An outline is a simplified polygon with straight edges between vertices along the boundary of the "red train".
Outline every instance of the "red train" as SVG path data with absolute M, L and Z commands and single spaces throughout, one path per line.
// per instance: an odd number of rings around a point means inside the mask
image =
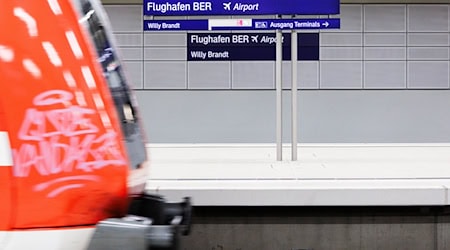
M 0 249 L 20 250 L 25 249 L 65 250 L 96 249 L 176 249 L 179 235 L 188 233 L 190 221 L 190 204 L 189 199 L 179 203 L 168 203 L 163 198 L 145 193 L 148 168 L 148 158 L 137 104 L 119 59 L 107 17 L 99 0 L 35 0 L 31 1 L 9 0 L 0 0 L 0 191 L 1 195 L 0 212 Z

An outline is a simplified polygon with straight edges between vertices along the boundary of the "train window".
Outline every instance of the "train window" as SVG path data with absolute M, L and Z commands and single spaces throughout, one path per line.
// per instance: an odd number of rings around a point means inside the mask
M 106 76 L 108 80 L 108 84 L 109 84 L 111 88 L 119 88 L 121 85 L 121 79 L 117 72 L 113 71 L 114 72 L 108 72 L 108 74 Z
M 146 159 L 145 145 L 143 140 L 143 136 L 141 131 L 136 108 L 131 97 L 131 92 L 116 52 L 110 38 L 110 34 L 105 26 L 105 21 L 101 19 L 101 14 L 99 16 L 89 0 L 81 0 L 77 2 L 82 13 L 80 21 L 86 28 L 89 33 L 96 50 L 98 56 L 98 60 L 102 66 L 105 79 L 106 79 L 117 110 L 125 140 L 129 157 L 133 168 L 138 168 Z

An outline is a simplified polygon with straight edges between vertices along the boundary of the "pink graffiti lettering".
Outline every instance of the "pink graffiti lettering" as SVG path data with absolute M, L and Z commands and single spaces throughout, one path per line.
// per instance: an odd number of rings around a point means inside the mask
M 70 92 L 65 91 L 61 90 L 51 90 L 40 94 L 35 97 L 33 101 L 34 105 L 39 106 L 43 106 L 62 103 L 69 102 L 72 100 L 73 96 Z
M 76 106 L 70 106 L 66 108 L 41 111 L 35 108 L 31 108 L 26 111 L 25 118 L 19 131 L 18 138 L 24 140 L 40 141 L 46 138 L 57 135 L 63 135 L 69 137 L 78 135 L 89 134 L 98 132 L 98 128 L 94 125 L 88 117 L 89 115 L 96 114 L 94 110 Z M 52 90 L 39 95 L 34 100 L 34 104 L 38 106 L 52 105 L 57 104 L 71 105 L 70 101 L 74 97 L 71 93 L 64 91 L 60 91 Z M 56 94 L 60 96 L 58 98 L 50 96 Z
M 70 102 L 73 97 L 71 93 L 59 90 L 54 90 L 40 94 L 34 99 L 34 103 L 37 107 L 30 108 L 26 111 L 24 120 L 18 133 L 18 138 L 24 142 L 18 148 L 13 149 L 14 161 L 14 175 L 20 177 L 28 177 L 33 170 L 42 176 L 56 175 L 61 173 L 84 172 L 92 172 L 107 166 L 125 165 L 126 162 L 117 144 L 118 135 L 113 131 L 106 133 L 99 133 L 99 128 L 90 120 L 98 113 L 94 110 L 74 105 Z M 45 110 L 41 110 L 37 108 L 50 105 L 65 106 Z
M 62 173 L 69 173 L 77 170 L 85 172 L 91 172 L 109 165 L 124 165 L 125 161 L 118 151 L 114 149 L 114 141 L 117 136 L 113 133 L 108 133 L 97 138 L 93 135 L 86 135 L 81 141 L 79 136 L 71 138 L 69 144 L 58 143 L 59 136 L 51 137 L 49 140 L 41 141 L 36 144 L 25 143 L 17 150 L 13 150 L 15 162 L 14 167 L 14 176 L 25 177 L 29 176 L 30 172 L 33 167 L 42 176 L 52 175 Z

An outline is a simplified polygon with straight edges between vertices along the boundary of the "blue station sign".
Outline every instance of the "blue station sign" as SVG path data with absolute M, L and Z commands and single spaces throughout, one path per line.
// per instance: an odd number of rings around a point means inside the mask
M 249 60 L 268 61 L 275 61 L 276 55 L 276 35 L 273 33 L 187 33 L 187 61 L 245 61 Z M 319 60 L 319 33 L 298 33 L 298 60 Z M 291 33 L 283 33 L 282 40 L 283 51 L 282 60 L 291 60 Z
M 144 0 L 144 15 L 153 16 L 184 16 L 207 15 L 275 15 L 318 15 L 339 14 L 340 8 L 340 0 L 217 0 L 203 1 L 171 0 Z
M 144 30 L 149 31 L 175 31 L 198 30 L 274 30 L 290 30 L 294 29 L 298 30 L 307 29 L 336 29 L 340 28 L 340 19 L 336 18 L 332 18 L 330 19 L 221 19 L 187 20 L 144 20 Z

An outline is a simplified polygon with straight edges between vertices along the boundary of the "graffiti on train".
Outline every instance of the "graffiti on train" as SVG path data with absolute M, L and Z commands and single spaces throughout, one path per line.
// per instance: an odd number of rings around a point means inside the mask
M 117 142 L 118 136 L 114 131 L 104 132 L 92 121 L 97 115 L 97 110 L 80 106 L 72 103 L 73 96 L 71 92 L 60 90 L 51 90 L 37 95 L 33 101 L 34 107 L 28 108 L 25 113 L 25 117 L 17 136 L 22 143 L 18 148 L 13 149 L 14 159 L 14 175 L 20 177 L 28 177 L 33 170 L 43 177 L 62 173 L 83 172 L 91 172 L 104 167 L 114 165 L 124 165 L 125 161 Z

